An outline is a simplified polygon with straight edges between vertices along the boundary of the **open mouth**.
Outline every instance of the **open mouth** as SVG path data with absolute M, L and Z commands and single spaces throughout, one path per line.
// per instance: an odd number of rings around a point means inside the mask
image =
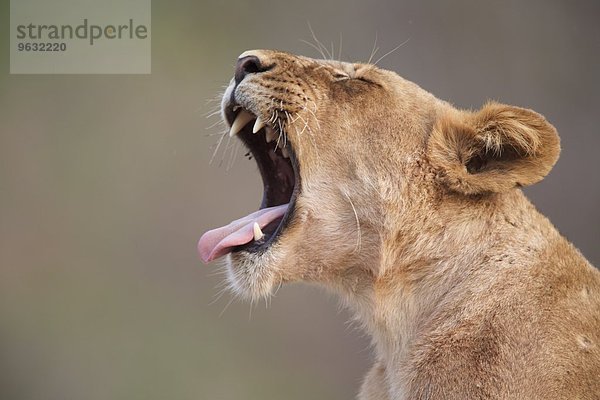
M 198 251 L 204 262 L 209 262 L 224 255 L 242 250 L 252 253 L 264 252 L 275 242 L 287 225 L 293 214 L 296 197 L 299 190 L 299 175 L 297 159 L 282 124 L 265 120 L 239 105 L 231 104 L 225 108 L 224 113 L 230 127 L 230 135 L 239 137 L 248 149 L 251 156 L 256 160 L 264 186 L 262 203 L 259 210 L 219 228 L 206 232 L 198 243 Z

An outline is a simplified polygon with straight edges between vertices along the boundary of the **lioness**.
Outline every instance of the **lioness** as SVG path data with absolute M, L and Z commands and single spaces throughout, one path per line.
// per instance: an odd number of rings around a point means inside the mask
M 359 399 L 600 399 L 600 274 L 523 195 L 520 187 L 538 182 L 547 175 L 559 157 L 560 146 L 556 128 L 532 110 L 490 102 L 477 111 L 459 110 L 392 72 L 367 64 L 312 59 L 276 51 L 258 50 L 243 53 L 238 60 L 235 75 L 222 99 L 222 114 L 232 134 L 245 144 L 257 162 L 265 188 L 260 210 L 203 235 L 197 248 L 205 263 L 227 254 L 228 279 L 233 290 L 251 299 L 267 295 L 282 282 L 301 281 L 319 283 L 337 292 L 372 337 L 377 359 L 360 390 Z

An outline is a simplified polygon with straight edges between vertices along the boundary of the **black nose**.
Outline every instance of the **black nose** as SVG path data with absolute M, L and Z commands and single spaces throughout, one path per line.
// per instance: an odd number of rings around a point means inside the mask
M 239 84 L 248 74 L 262 72 L 266 70 L 258 57 L 251 55 L 239 59 L 237 63 L 235 74 L 235 78 L 236 84 Z

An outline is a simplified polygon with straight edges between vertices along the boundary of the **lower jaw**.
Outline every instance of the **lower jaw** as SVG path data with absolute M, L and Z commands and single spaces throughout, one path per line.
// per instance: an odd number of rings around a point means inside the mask
M 262 254 L 246 252 L 231 252 L 227 258 L 227 270 L 230 287 L 235 293 L 243 298 L 255 301 L 269 296 L 272 291 L 279 283 L 278 275 L 275 270 L 271 265 L 272 259 L 269 257 L 264 258 Z

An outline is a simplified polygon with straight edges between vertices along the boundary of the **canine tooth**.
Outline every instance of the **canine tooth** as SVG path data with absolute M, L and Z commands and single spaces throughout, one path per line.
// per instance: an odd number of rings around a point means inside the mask
M 241 106 L 237 105 L 233 107 L 233 111 L 235 112 L 241 108 Z
M 250 122 L 254 117 L 252 114 L 245 110 L 242 110 L 237 116 L 230 129 L 229 136 L 233 136 L 240 132 L 244 126 Z
M 258 223 L 256 222 L 254 222 L 253 229 L 254 241 L 257 241 L 263 238 L 264 236 L 263 232 L 262 232 L 260 227 Z
M 256 133 L 265 126 L 265 124 L 262 120 L 260 116 L 258 117 L 257 117 L 253 127 L 253 133 Z
M 281 150 L 283 157 L 288 158 L 289 158 L 289 153 L 287 149 L 286 148 L 282 148 Z
M 276 135 L 274 131 L 271 127 L 267 127 L 265 136 L 266 138 L 266 142 L 269 143 L 275 140 L 277 136 Z

